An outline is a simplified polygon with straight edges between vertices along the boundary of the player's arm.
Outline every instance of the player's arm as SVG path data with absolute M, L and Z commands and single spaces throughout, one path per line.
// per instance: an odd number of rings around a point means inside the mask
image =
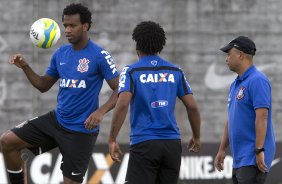
M 10 64 L 13 64 L 19 68 L 21 68 L 24 72 L 31 84 L 41 92 L 43 93 L 44 92 L 48 91 L 54 84 L 58 79 L 47 75 L 43 76 L 40 76 L 34 72 L 30 66 L 29 66 L 24 57 L 20 54 L 16 54 L 14 55 L 13 55 L 10 61 Z
M 218 171 L 220 171 L 224 169 L 223 165 L 226 154 L 225 151 L 229 145 L 228 127 L 228 121 L 226 121 L 224 128 L 223 134 L 220 145 L 218 152 L 215 158 L 214 165 Z
M 188 117 L 191 127 L 193 135 L 193 136 L 188 145 L 189 151 L 195 152 L 199 152 L 200 148 L 200 126 L 201 122 L 200 118 L 200 114 L 198 106 L 194 97 L 192 94 L 188 94 L 181 97 L 181 99 L 186 108 L 187 113 Z
M 86 120 L 84 124 L 86 129 L 90 130 L 97 126 L 102 120 L 105 113 L 106 113 L 114 108 L 116 104 L 118 96 L 118 85 L 119 77 L 116 77 L 108 81 L 107 82 L 110 87 L 113 91 L 111 95 L 105 104 L 104 104 L 89 116 Z
M 255 148 L 264 148 L 264 144 L 267 130 L 269 108 L 271 107 L 271 86 L 268 80 L 266 80 L 263 78 L 255 78 L 257 79 L 251 81 L 249 85 L 251 97 L 253 102 L 253 108 L 254 106 L 256 116 L 255 121 L 255 125 L 256 137 Z M 268 169 L 265 163 L 265 153 L 266 152 L 262 151 L 256 154 L 255 153 L 256 159 L 256 164 L 258 168 L 261 172 L 265 173 Z
M 256 148 L 264 148 L 264 144 L 267 128 L 268 113 L 268 109 L 266 108 L 259 108 L 255 110 L 256 116 L 255 124 L 256 130 Z M 267 171 L 267 167 L 264 161 L 264 152 L 260 152 L 259 154 L 256 154 L 256 162 L 259 169 L 263 173 Z
M 118 97 L 118 89 L 119 77 L 116 77 L 108 81 L 107 82 L 110 87 L 113 91 L 111 95 L 105 104 L 102 105 L 99 109 L 103 114 L 104 114 L 111 110 L 115 107 Z
M 127 92 L 121 92 L 119 96 L 114 112 L 113 116 L 112 121 L 109 139 L 109 151 L 111 156 L 114 161 L 120 162 L 121 151 L 117 142 L 116 141 L 117 136 L 123 124 L 127 114 L 129 105 L 131 100 L 132 94 L 133 93 Z

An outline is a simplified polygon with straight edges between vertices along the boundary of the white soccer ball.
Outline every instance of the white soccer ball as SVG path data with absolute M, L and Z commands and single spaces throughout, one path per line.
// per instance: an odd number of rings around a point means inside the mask
M 38 47 L 46 49 L 51 47 L 56 44 L 59 39 L 61 35 L 60 29 L 58 25 L 54 20 L 47 18 L 41 18 L 33 23 L 30 30 L 30 38 L 33 44 Z

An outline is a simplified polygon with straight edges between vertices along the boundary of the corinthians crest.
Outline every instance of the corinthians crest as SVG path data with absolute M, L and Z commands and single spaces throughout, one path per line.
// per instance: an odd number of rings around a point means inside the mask
M 239 101 L 240 99 L 244 98 L 245 95 L 244 92 L 246 88 L 244 87 L 240 87 L 240 89 L 236 97 Z
M 87 72 L 89 68 L 88 62 L 89 64 L 90 61 L 88 59 L 84 58 L 79 60 L 79 65 L 77 67 L 77 71 L 82 72 L 80 73 Z

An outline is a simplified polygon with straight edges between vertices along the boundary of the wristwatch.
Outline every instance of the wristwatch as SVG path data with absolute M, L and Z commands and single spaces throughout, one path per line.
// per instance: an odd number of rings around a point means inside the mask
M 257 156 L 260 152 L 264 152 L 265 149 L 263 148 L 255 148 L 255 153 Z

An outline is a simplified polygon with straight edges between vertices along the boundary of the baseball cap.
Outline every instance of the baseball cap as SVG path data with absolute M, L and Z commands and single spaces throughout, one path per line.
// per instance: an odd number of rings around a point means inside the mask
M 255 55 L 256 49 L 255 43 L 249 38 L 245 36 L 239 36 L 233 40 L 225 46 L 219 49 L 222 51 L 227 53 L 230 49 L 235 48 L 247 54 L 254 55 Z

